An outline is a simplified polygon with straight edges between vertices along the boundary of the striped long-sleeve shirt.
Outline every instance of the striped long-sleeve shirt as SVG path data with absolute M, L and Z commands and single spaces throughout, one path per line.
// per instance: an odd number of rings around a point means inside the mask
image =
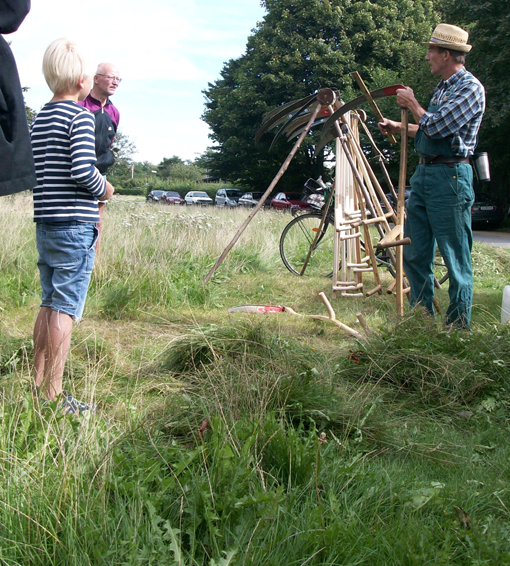
M 430 104 L 436 107 L 441 107 L 435 112 L 426 112 L 420 120 L 419 127 L 429 138 L 438 139 L 452 137 L 451 145 L 454 155 L 465 157 L 473 154 L 477 143 L 477 136 L 485 108 L 485 91 L 480 81 L 464 68 L 463 68 L 448 79 L 440 81 L 435 90 Z
M 47 103 L 38 114 L 31 128 L 31 138 L 36 170 L 37 184 L 33 191 L 34 201 L 34 222 L 66 222 L 70 221 L 99 222 L 97 199 L 105 196 L 105 181 L 94 165 L 96 161 L 94 130 L 94 117 L 90 112 L 72 101 L 65 100 Z

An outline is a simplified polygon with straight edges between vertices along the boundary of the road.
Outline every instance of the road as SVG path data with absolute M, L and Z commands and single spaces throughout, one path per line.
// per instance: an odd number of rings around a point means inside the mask
M 510 232 L 480 231 L 473 231 L 473 237 L 475 241 L 494 246 L 505 248 L 510 248 Z

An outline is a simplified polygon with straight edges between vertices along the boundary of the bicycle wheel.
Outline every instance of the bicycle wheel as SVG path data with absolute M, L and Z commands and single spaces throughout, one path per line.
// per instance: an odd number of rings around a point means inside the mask
M 434 262 L 434 275 L 441 286 L 444 283 L 449 279 L 449 275 L 448 270 L 437 246 L 436 246 Z
M 387 249 L 379 249 L 375 248 L 375 254 L 378 268 L 386 268 L 389 273 L 390 273 L 392 277 L 396 277 L 396 272 L 394 266 Z
M 321 223 L 322 215 L 317 213 L 306 213 L 296 217 L 287 224 L 282 233 L 280 240 L 280 254 L 283 262 L 287 269 L 295 274 L 300 275 L 309 250 L 313 243 Z M 312 250 L 305 272 L 308 276 L 332 276 L 334 233 L 332 222 L 329 218 L 324 224 L 314 250 Z

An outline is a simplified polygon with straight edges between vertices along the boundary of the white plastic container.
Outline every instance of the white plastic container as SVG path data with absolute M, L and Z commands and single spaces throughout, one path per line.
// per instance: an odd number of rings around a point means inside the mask
M 501 319 L 502 324 L 507 324 L 510 320 L 510 285 L 504 287 L 503 293 Z

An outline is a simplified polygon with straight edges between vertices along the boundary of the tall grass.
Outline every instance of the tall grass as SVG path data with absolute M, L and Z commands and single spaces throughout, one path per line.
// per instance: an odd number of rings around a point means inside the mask
M 508 252 L 475 245 L 475 306 L 471 334 L 450 331 L 416 311 L 398 320 L 393 298 L 388 295 L 359 299 L 331 299 L 339 319 L 354 326 L 358 310 L 364 313 L 372 332 L 362 343 L 326 323 L 285 314 L 254 315 L 227 312 L 227 307 L 242 304 L 285 304 L 304 314 L 324 313 L 316 294 L 330 289 L 330 279 L 298 278 L 286 273 L 278 257 L 278 237 L 289 216 L 261 211 L 207 287 L 203 279 L 249 212 L 152 206 L 139 199 L 115 198 L 108 207 L 99 257 L 95 268 L 84 320 L 75 329 L 64 382 L 76 395 L 100 404 L 99 414 L 68 418 L 56 406 L 32 398 L 31 328 L 38 308 L 39 293 L 30 198 L 22 196 L 3 200 L 0 218 L 8 228 L 0 236 L 0 563 L 31 565 L 321 565 L 510 564 L 509 427 L 510 328 L 499 325 L 499 303 L 510 261 Z M 445 289 L 437 294 L 442 306 L 447 302 Z
M 228 257 L 221 272 L 209 287 L 204 287 L 202 281 L 210 268 L 237 231 L 240 211 L 229 212 L 212 208 L 147 206 L 128 202 L 117 205 L 115 222 L 122 221 L 117 229 L 105 230 L 102 251 L 94 279 L 92 291 L 103 299 L 103 311 L 110 316 L 131 315 L 148 307 L 164 305 L 169 307 L 190 306 L 210 306 L 222 300 L 229 291 L 223 284 L 239 273 L 268 272 L 277 260 L 275 253 L 277 235 L 272 227 L 272 223 L 281 221 L 276 215 L 262 214 L 255 219 L 244 236 L 244 243 Z

